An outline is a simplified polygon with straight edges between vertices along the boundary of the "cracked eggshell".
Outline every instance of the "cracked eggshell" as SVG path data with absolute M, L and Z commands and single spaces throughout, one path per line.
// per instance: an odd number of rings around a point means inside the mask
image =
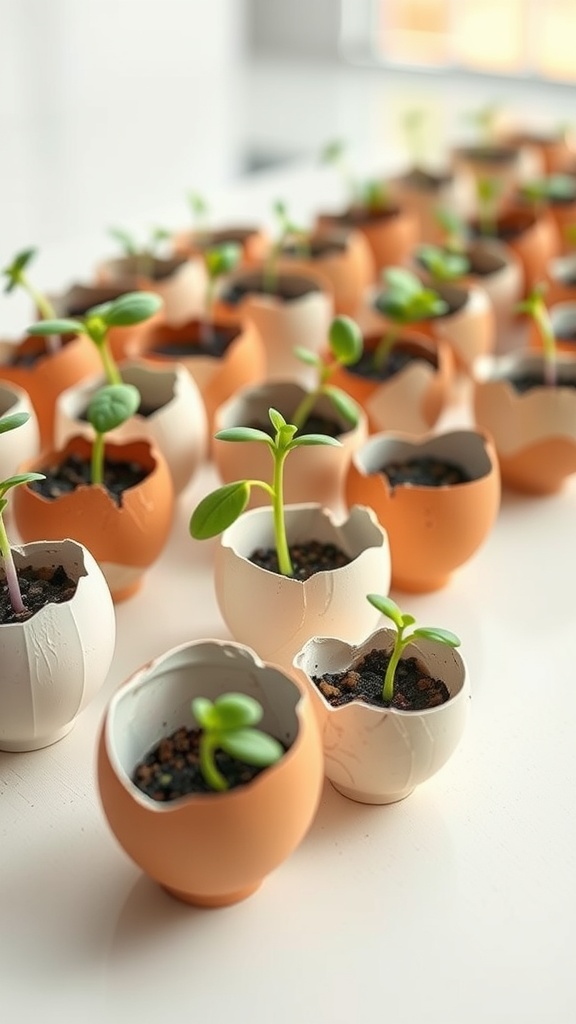
M 374 648 L 391 650 L 395 633 L 390 629 L 382 628 L 373 633 L 358 647 L 331 637 L 313 637 L 296 655 L 293 665 L 300 679 L 307 684 L 312 697 L 323 743 L 326 776 L 335 788 L 346 797 L 362 803 L 385 804 L 404 799 L 420 784 L 430 778 L 445 764 L 460 742 L 467 720 L 470 687 L 465 663 L 457 650 L 425 639 L 415 640 L 405 648 L 405 657 L 417 656 L 433 677 L 442 679 L 450 692 L 450 699 L 442 705 L 419 712 L 384 709 L 357 700 L 335 709 L 313 683 L 313 678 L 329 673 L 339 673 L 356 664 Z
M 250 646 L 264 659 L 289 667 L 297 650 L 321 629 L 352 642 L 358 642 L 375 627 L 379 613 L 365 600 L 368 592 L 388 593 L 390 578 L 390 556 L 387 536 L 371 509 L 354 506 L 343 519 L 318 505 L 303 504 L 285 507 L 288 545 L 313 539 L 336 544 L 353 559 L 348 565 L 329 572 L 319 572 L 304 582 L 265 570 L 249 561 L 256 548 L 275 546 L 271 508 L 259 508 L 243 513 L 237 521 L 223 533 L 215 558 L 215 590 L 221 614 L 235 639 Z
M 0 749 L 7 751 L 35 750 L 55 742 L 67 734 L 78 716 L 103 685 L 111 664 L 115 641 L 115 615 L 111 596 L 103 574 L 89 551 L 74 540 L 42 541 L 12 548 L 17 569 L 31 564 L 38 568 L 62 565 L 69 577 L 77 582 L 76 592 L 70 600 L 61 604 L 49 603 L 24 622 L 0 625 Z
M 22 413 L 27 413 L 29 417 L 28 421 L 15 430 L 0 433 L 0 479 L 4 480 L 15 474 L 22 462 L 34 457 L 37 453 L 39 448 L 39 434 L 37 418 L 28 395 L 24 390 L 16 385 L 0 380 L 0 417 Z

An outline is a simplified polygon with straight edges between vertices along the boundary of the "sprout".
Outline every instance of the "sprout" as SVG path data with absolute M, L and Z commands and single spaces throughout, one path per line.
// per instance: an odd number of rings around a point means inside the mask
M 37 480 L 45 479 L 44 475 L 36 472 L 15 475 L 0 482 L 0 559 L 3 563 L 10 602 L 15 613 L 20 614 L 26 611 L 21 592 L 12 552 L 7 535 L 3 519 L 3 513 L 8 504 L 8 500 L 5 496 L 8 491 L 18 486 Z M 0 433 L 8 432 L 25 424 L 30 418 L 28 413 L 22 412 L 0 418 Z
M 536 208 L 549 203 L 575 202 L 576 198 L 576 181 L 570 175 L 554 174 L 549 176 L 522 183 L 520 187 L 520 193 L 522 197 L 533 203 Z
M 93 428 L 96 436 L 93 444 L 91 462 L 91 483 L 95 485 L 103 484 L 104 470 L 105 434 L 121 425 L 137 412 L 141 399 L 138 389 L 134 385 L 120 383 L 108 385 L 101 388 L 95 393 L 90 402 L 87 412 L 87 417 Z
M 239 693 L 228 693 L 220 696 L 213 702 L 201 696 L 192 700 L 192 711 L 201 729 L 199 754 L 201 771 L 206 784 L 216 791 L 228 790 L 228 782 L 216 765 L 215 754 L 219 749 L 248 765 L 264 768 L 276 763 L 284 754 L 284 749 L 279 741 L 255 727 L 262 718 L 263 710 L 259 702 L 247 695 Z
M 452 252 L 463 252 L 465 248 L 467 237 L 467 229 L 465 223 L 461 217 L 454 211 L 445 207 L 436 209 L 435 216 L 438 223 L 445 233 L 445 240 L 444 247 Z
M 406 147 L 410 155 L 410 162 L 413 169 L 421 169 L 425 163 L 425 149 L 424 132 L 428 115 L 426 111 L 420 108 L 413 108 L 404 112 L 401 122 L 401 126 L 405 141 Z
M 386 286 L 376 300 L 376 307 L 393 325 L 378 344 L 374 356 L 374 367 L 379 370 L 383 368 L 390 353 L 399 336 L 402 326 L 422 320 L 442 315 L 448 311 L 448 305 L 434 289 L 425 287 L 417 276 L 402 268 L 387 268 L 383 274 Z
M 345 144 L 341 141 L 332 141 L 325 146 L 320 155 L 321 162 L 334 165 L 339 169 L 346 189 L 349 195 L 351 205 L 375 214 L 387 210 L 390 204 L 389 190 L 385 182 L 378 180 L 368 180 L 360 183 L 350 172 L 345 157 Z
M 126 293 L 118 299 L 90 308 L 82 318 L 72 319 L 51 319 L 41 321 L 28 329 L 28 335 L 39 336 L 59 335 L 70 332 L 87 336 L 96 346 L 100 355 L 105 376 L 109 384 L 121 384 L 122 380 L 118 367 L 109 349 L 108 334 L 110 328 L 130 326 L 140 323 L 148 319 L 160 309 L 163 303 L 161 298 L 153 293 L 141 292 Z
M 28 266 L 36 256 L 37 250 L 33 248 L 29 248 L 18 253 L 14 258 L 11 264 L 2 271 L 7 280 L 4 290 L 6 294 L 12 292 L 16 287 L 20 287 L 29 295 L 38 311 L 43 318 L 54 318 L 56 314 L 54 308 L 46 296 L 35 289 L 29 280 L 26 272 Z
M 409 634 L 405 636 L 405 630 L 414 624 L 416 620 L 412 615 L 402 613 L 399 607 L 391 598 L 375 594 L 369 594 L 366 599 L 378 610 L 395 624 L 397 631 L 391 656 L 387 667 L 383 684 L 382 700 L 387 703 L 392 701 L 394 694 L 395 673 L 405 647 L 415 638 L 422 638 L 429 639 L 454 648 L 460 646 L 461 641 L 456 635 L 449 631 L 434 627 L 418 627 L 412 630 Z
M 279 224 L 279 231 L 275 241 L 270 248 L 264 267 L 264 287 L 265 291 L 272 294 L 276 291 L 278 278 L 278 261 L 284 246 L 291 237 L 306 240 L 304 245 L 308 246 L 308 235 L 303 229 L 299 229 L 288 217 L 286 204 L 281 200 L 277 200 L 272 207 Z
M 526 313 L 534 321 L 542 342 L 544 362 L 544 381 L 547 386 L 555 386 L 557 377 L 556 362 L 556 343 L 550 315 L 544 301 L 546 286 L 543 282 L 536 285 L 525 299 L 516 306 L 516 311 Z
M 171 238 L 170 232 L 165 228 L 159 227 L 153 228 L 150 232 L 148 240 L 144 245 L 139 244 L 133 235 L 121 228 L 111 227 L 108 232 L 110 236 L 119 242 L 126 256 L 135 260 L 136 272 L 145 277 L 153 277 L 154 263 L 159 256 L 160 245 Z
M 205 307 L 205 325 L 209 325 L 212 319 L 212 312 L 216 288 L 219 279 L 226 274 L 231 272 L 237 265 L 240 259 L 242 250 L 239 244 L 231 242 L 225 242 L 211 247 L 204 250 L 203 255 L 208 280 L 206 292 Z
M 497 129 L 501 111 L 501 103 L 494 101 L 477 110 L 467 113 L 466 118 L 475 125 L 480 136 L 481 144 L 487 147 L 493 146 L 497 140 Z
M 195 509 L 190 520 L 189 530 L 193 538 L 201 540 L 217 536 L 234 523 L 245 509 L 249 501 L 252 487 L 260 487 L 270 496 L 272 506 L 275 543 L 280 573 L 290 577 L 294 575 L 286 534 L 283 492 L 283 474 L 285 460 L 291 450 L 304 446 L 326 445 L 341 446 L 338 440 L 323 434 L 306 434 L 296 438 L 297 426 L 288 423 L 276 409 L 269 409 L 269 417 L 275 432 L 273 438 L 261 430 L 248 427 L 240 427 L 225 429 L 215 434 L 216 439 L 228 441 L 254 441 L 268 445 L 273 461 L 273 484 L 257 480 L 242 480 L 220 487 L 205 497 Z
M 476 184 L 476 195 L 478 207 L 480 232 L 484 237 L 495 237 L 497 233 L 497 219 L 498 201 L 503 189 L 503 182 L 493 177 L 481 177 Z
M 332 359 L 326 360 L 306 348 L 298 347 L 294 350 L 296 356 L 303 362 L 313 366 L 318 370 L 318 382 L 315 389 L 303 397 L 292 417 L 293 423 L 300 431 L 314 408 L 319 397 L 325 395 L 331 400 L 335 408 L 353 428 L 358 424 L 358 413 L 356 404 L 345 392 L 329 383 L 330 378 L 338 367 L 350 366 L 356 364 L 362 355 L 363 345 L 362 333 L 355 321 L 345 315 L 333 318 L 329 332 L 329 348 Z
M 441 283 L 455 282 L 462 278 L 470 269 L 470 262 L 468 258 L 460 253 L 448 250 L 432 245 L 423 245 L 417 251 L 416 257 L 429 273 L 433 279 Z

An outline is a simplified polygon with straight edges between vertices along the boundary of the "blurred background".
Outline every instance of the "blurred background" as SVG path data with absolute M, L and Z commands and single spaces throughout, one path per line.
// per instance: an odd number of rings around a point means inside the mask
M 574 119 L 576 0 L 239 0 L 0 0 L 0 125 L 2 129 L 2 189 L 0 195 L 0 258 L 5 264 L 16 248 L 34 244 L 53 253 L 53 261 L 40 266 L 43 281 L 57 275 L 73 250 L 101 252 L 111 245 L 105 233 L 111 224 L 146 231 L 153 225 L 187 226 L 186 192 L 196 190 L 205 196 L 215 222 L 240 213 L 245 202 L 254 203 L 251 213 L 264 216 L 290 168 L 294 181 L 304 167 L 312 168 L 324 143 L 335 136 L 346 141 L 362 159 L 386 172 L 399 170 L 406 160 L 399 124 L 404 110 L 419 105 L 428 108 L 430 141 L 441 159 L 448 142 L 471 133 L 464 112 L 495 101 L 526 123 Z

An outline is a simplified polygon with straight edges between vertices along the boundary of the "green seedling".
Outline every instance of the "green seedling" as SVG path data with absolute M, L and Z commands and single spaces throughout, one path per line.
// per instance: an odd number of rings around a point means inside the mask
M 498 123 L 501 112 L 501 104 L 495 101 L 493 101 L 479 109 L 466 114 L 467 119 L 475 125 L 480 139 L 480 145 L 484 146 L 488 148 L 497 144 L 498 138 Z
M 383 273 L 385 287 L 376 300 L 376 307 L 392 324 L 376 348 L 374 355 L 374 365 L 377 370 L 382 369 L 400 335 L 402 329 L 405 325 L 445 314 L 449 307 L 436 291 L 424 285 L 417 276 L 402 268 L 387 268 Z
M 8 504 L 6 493 L 15 487 L 46 478 L 41 473 L 26 473 L 13 476 L 0 482 L 0 560 L 3 564 L 10 603 L 15 613 L 20 614 L 26 612 L 26 607 L 23 600 L 12 552 L 7 535 L 3 518 L 3 513 Z M 30 418 L 28 413 L 22 412 L 0 418 L 0 433 L 8 432 L 25 424 Z
M 329 346 L 330 358 L 326 359 L 307 349 L 300 347 L 294 349 L 295 355 L 303 362 L 316 368 L 318 372 L 318 381 L 315 389 L 303 397 L 292 417 L 292 421 L 298 430 L 302 429 L 320 397 L 324 395 L 330 399 L 335 408 L 353 428 L 358 424 L 358 413 L 356 404 L 345 392 L 329 383 L 331 377 L 338 367 L 344 367 L 356 364 L 362 355 L 363 347 L 362 333 L 355 321 L 345 315 L 333 318 L 329 331 Z
M 532 203 L 537 211 L 551 203 L 572 202 L 576 200 L 576 180 L 569 175 L 555 174 L 528 182 L 524 182 L 520 187 L 520 193 L 522 197 Z
M 92 449 L 91 462 L 91 483 L 94 485 L 103 484 L 104 475 L 105 437 L 108 432 L 120 426 L 137 412 L 141 399 L 138 389 L 134 385 L 118 383 L 104 386 L 94 394 L 88 406 L 87 417 L 95 432 L 95 437 Z
M 187 192 L 187 201 L 192 216 L 193 224 L 193 233 L 196 239 L 201 243 L 202 239 L 207 236 L 207 218 L 209 211 L 208 205 L 204 197 L 200 194 L 194 191 Z
M 324 445 L 341 446 L 337 439 L 321 434 L 306 434 L 297 437 L 297 426 L 288 423 L 277 410 L 270 408 L 269 416 L 274 432 L 273 438 L 261 430 L 248 427 L 240 427 L 224 429 L 215 435 L 216 439 L 235 442 L 250 441 L 266 444 L 269 448 L 273 463 L 272 484 L 258 480 L 240 480 L 216 489 L 204 498 L 195 509 L 190 520 L 189 528 L 192 538 L 199 540 L 208 539 L 220 534 L 237 520 L 248 504 L 252 488 L 259 487 L 269 495 L 272 507 L 275 544 L 280 573 L 290 577 L 294 575 L 286 534 L 283 489 L 284 464 L 289 453 L 299 447 Z
M 263 718 L 263 709 L 258 701 L 242 693 L 227 693 L 219 697 L 213 702 L 201 696 L 192 701 L 192 712 L 201 730 L 199 751 L 200 767 L 204 780 L 210 788 L 218 792 L 226 791 L 229 787 L 226 778 L 218 769 L 215 756 L 217 750 L 221 750 L 245 764 L 262 768 L 270 766 L 280 760 L 285 751 L 278 740 L 255 727 Z
M 7 294 L 19 287 L 28 294 L 42 318 L 56 318 L 56 313 L 52 304 L 46 296 L 35 288 L 30 281 L 26 270 L 38 251 L 34 248 L 29 248 L 18 253 L 14 258 L 11 264 L 5 268 L 2 272 L 6 278 L 5 293 Z M 60 336 L 54 335 L 47 340 L 47 348 L 49 352 L 53 353 L 59 350 L 61 346 Z
M 426 111 L 420 108 L 413 108 L 404 112 L 401 122 L 401 127 L 409 157 L 411 167 L 415 170 L 422 170 L 425 165 L 426 146 L 425 141 L 425 130 L 428 115 Z
M 576 223 L 566 225 L 564 229 L 564 237 L 566 242 L 571 249 L 576 248 Z
M 416 251 L 417 260 L 421 263 L 436 282 L 443 283 L 458 282 L 470 269 L 470 261 L 464 254 L 432 245 L 423 245 Z
M 205 303 L 205 313 L 203 328 L 205 335 L 209 336 L 213 319 L 212 314 L 217 285 L 220 278 L 231 272 L 237 266 L 241 256 L 242 248 L 238 243 L 226 242 L 204 249 L 203 257 L 207 275 L 207 285 Z
M 112 301 L 93 307 L 81 318 L 51 319 L 38 322 L 28 329 L 28 335 L 41 336 L 60 335 L 66 333 L 82 334 L 88 337 L 96 346 L 100 356 L 105 376 L 109 384 L 122 384 L 120 372 L 110 350 L 108 339 L 109 330 L 113 327 L 133 326 L 148 319 L 162 307 L 162 299 L 154 293 L 134 292 L 123 295 Z
M 396 670 L 405 648 L 413 639 L 420 638 L 429 639 L 454 648 L 460 646 L 461 641 L 454 633 L 440 628 L 432 627 L 417 627 L 413 629 L 406 635 L 406 630 L 414 624 L 416 620 L 412 615 L 403 613 L 395 602 L 388 597 L 375 594 L 368 594 L 367 599 L 374 607 L 395 624 L 397 631 L 391 656 L 386 671 L 383 684 L 382 697 L 383 702 L 388 703 L 392 701 L 394 694 L 394 686 Z
M 263 278 L 264 290 L 271 295 L 277 290 L 278 280 L 278 264 L 283 248 L 291 238 L 297 237 L 299 230 L 290 219 L 287 213 L 286 203 L 278 199 L 273 206 L 273 211 L 278 222 L 279 230 L 266 258 L 263 271 Z
M 388 186 L 382 180 L 373 180 L 359 181 L 350 173 L 345 156 L 345 144 L 340 141 L 334 141 L 327 144 L 322 151 L 320 157 L 322 163 L 327 163 L 336 167 L 342 176 L 344 185 L 349 195 L 351 206 L 374 214 L 386 211 L 390 206 L 390 196 Z
M 445 234 L 444 248 L 454 253 L 463 253 L 466 247 L 468 236 L 468 232 L 465 223 L 461 217 L 454 211 L 445 207 L 440 207 L 435 212 L 435 216 L 438 223 L 443 230 Z
M 544 301 L 546 286 L 543 282 L 534 287 L 527 297 L 515 307 L 517 312 L 525 313 L 534 321 L 542 342 L 544 365 L 543 369 L 544 375 L 544 383 L 549 386 L 554 386 L 557 381 L 557 362 L 556 341 L 549 312 Z
M 482 177 L 476 181 L 476 196 L 478 209 L 480 233 L 483 237 L 497 237 L 497 226 L 498 204 L 503 188 L 503 184 L 499 179 L 490 177 Z
M 120 244 L 126 257 L 134 261 L 136 274 L 153 279 L 155 261 L 160 258 L 162 244 L 170 239 L 171 235 L 167 229 L 160 227 L 152 229 L 146 244 L 140 244 L 133 235 L 121 228 L 113 227 L 109 230 L 109 235 Z

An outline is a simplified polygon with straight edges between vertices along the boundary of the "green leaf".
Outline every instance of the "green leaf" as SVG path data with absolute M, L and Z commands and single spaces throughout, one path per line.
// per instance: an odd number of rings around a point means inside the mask
M 461 643 L 460 639 L 453 633 L 444 629 L 433 627 L 418 627 L 413 631 L 412 636 L 429 639 L 453 647 L 458 647 Z
M 208 539 L 218 535 L 235 522 L 247 506 L 250 495 L 250 484 L 246 481 L 238 481 L 219 488 L 204 498 L 195 509 L 190 520 L 189 529 L 192 537 L 199 540 Z
M 286 421 L 280 412 L 272 408 L 271 407 L 268 411 L 269 418 L 272 425 L 277 432 L 278 432 L 286 425 Z
M 353 427 L 357 425 L 359 420 L 359 409 L 357 403 L 350 396 L 340 389 L 327 384 L 324 388 L 324 393 L 329 397 L 338 413 Z
M 30 414 L 26 412 L 20 412 L 0 417 L 0 433 L 8 432 L 21 426 L 30 419 Z
M 239 244 L 232 242 L 226 242 L 210 247 L 204 251 L 204 259 L 208 275 L 213 280 L 233 270 L 239 262 L 242 250 Z
M 294 355 L 302 362 L 317 367 L 322 367 L 322 361 L 318 355 L 311 351 L 301 346 L 297 346 L 293 349 Z
M 73 319 L 55 319 L 40 321 L 28 328 L 27 333 L 32 336 L 39 336 L 60 335 L 70 333 L 83 333 L 85 329 L 82 321 Z
M 3 270 L 3 274 L 7 277 L 7 283 L 5 287 L 5 293 L 9 293 L 20 283 L 23 272 L 35 256 L 37 251 L 35 248 L 29 248 L 18 253 L 14 258 L 11 264 Z
M 155 314 L 163 306 L 163 300 L 157 294 L 144 292 L 128 293 L 109 303 L 88 311 L 86 317 L 99 316 L 108 327 L 119 326 L 130 326 L 145 321 Z
M 367 599 L 372 605 L 384 615 L 392 620 L 399 630 L 403 628 L 402 613 L 398 605 L 390 598 L 385 596 L 374 594 L 368 594 Z
M 325 446 L 342 447 L 341 442 L 336 438 L 322 434 L 303 434 L 293 439 L 287 446 L 291 450 L 296 447 L 309 446 Z
M 45 475 L 40 473 L 31 472 L 29 473 L 19 474 L 0 482 L 0 492 L 3 496 L 9 489 L 35 481 L 45 479 Z
M 87 414 L 88 420 L 98 434 L 104 434 L 119 426 L 135 414 L 140 404 L 141 398 L 139 391 L 133 384 L 112 384 L 100 388 L 93 396 L 88 407 Z
M 333 140 L 325 145 L 320 154 L 320 161 L 323 163 L 334 163 L 341 159 L 344 154 L 346 148 L 345 143 L 341 140 Z
M 360 359 L 363 349 L 363 338 L 362 333 L 358 325 L 352 318 L 343 315 L 337 317 L 332 321 L 329 332 L 329 341 L 330 349 L 333 355 L 342 366 L 354 365 Z
M 255 428 L 243 427 L 235 427 L 231 428 L 226 428 L 218 432 L 214 435 L 215 439 L 227 441 L 251 441 L 266 442 L 269 446 L 273 444 L 271 437 L 264 431 Z
M 228 754 L 247 764 L 259 767 L 266 767 L 278 761 L 283 755 L 285 751 L 281 744 L 274 738 L 258 730 L 246 728 L 223 734 L 221 738 L 221 746 Z
M 216 727 L 218 717 L 214 715 L 214 706 L 213 702 L 206 698 L 202 697 L 197 697 L 192 700 L 191 705 L 192 712 L 199 726 L 203 729 L 208 729 Z
M 413 625 L 416 621 L 415 617 L 410 614 L 405 613 L 401 615 L 402 620 L 402 624 L 404 628 Z
M 198 193 L 191 191 L 189 191 L 187 195 L 187 199 L 192 211 L 195 216 L 199 216 L 203 215 L 207 212 L 208 208 L 207 204 L 203 196 Z
M 113 227 L 108 230 L 108 234 L 114 239 L 118 241 L 128 256 L 136 256 L 138 253 L 138 245 L 134 237 L 128 232 L 123 229 L 115 227 Z
M 222 730 L 235 729 L 254 726 L 260 721 L 263 715 L 262 707 L 257 700 L 245 694 L 239 693 L 226 693 L 217 698 L 214 704 L 214 708 L 217 718 L 217 728 Z

